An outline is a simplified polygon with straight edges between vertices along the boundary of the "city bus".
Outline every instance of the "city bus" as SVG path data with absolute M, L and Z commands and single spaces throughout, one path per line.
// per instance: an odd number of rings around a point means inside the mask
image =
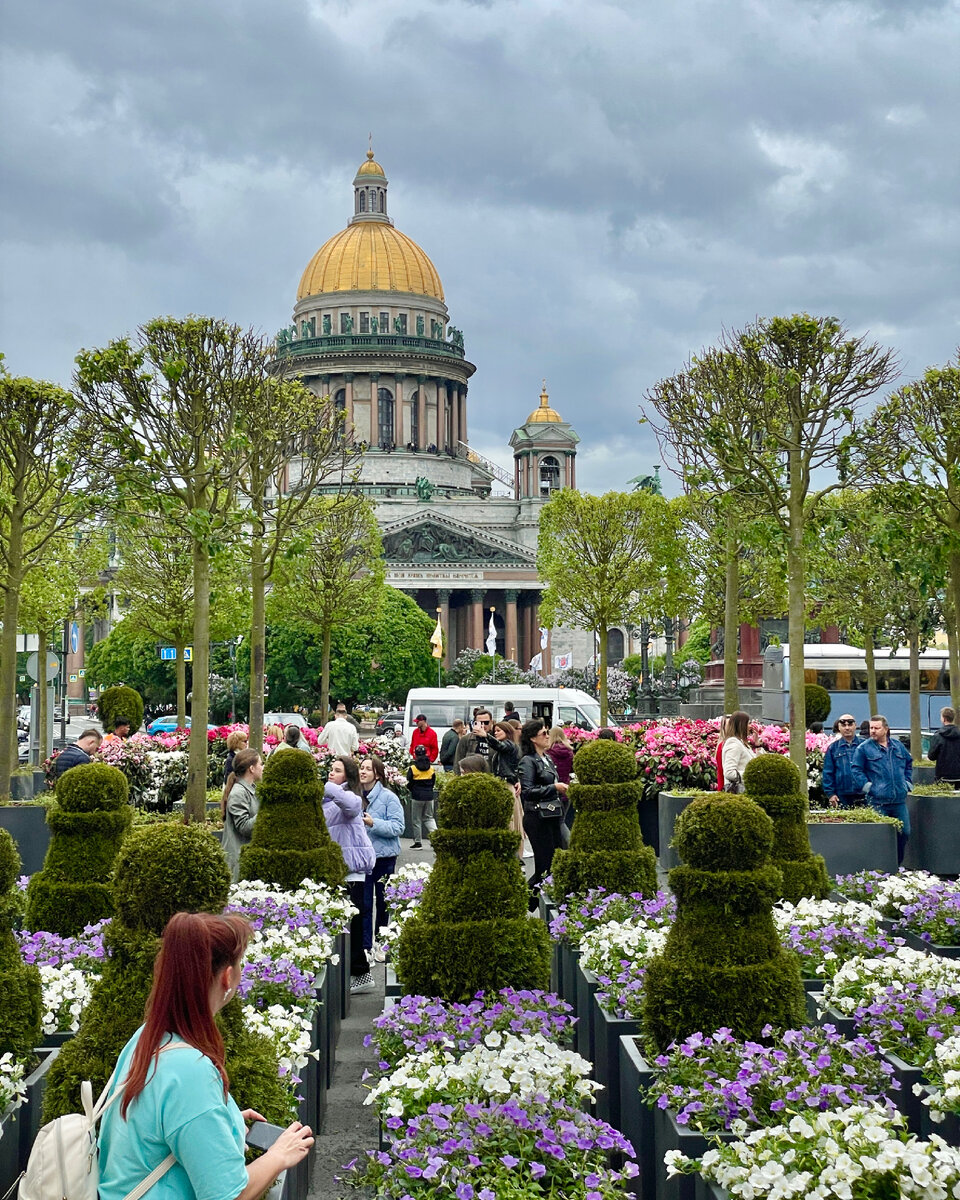
M 852 646 L 825 643 L 804 645 L 805 682 L 823 686 L 831 696 L 831 708 L 826 727 L 842 713 L 849 712 L 859 723 L 871 716 L 868 703 L 865 651 Z M 879 712 L 896 731 L 908 731 L 910 726 L 909 690 L 909 657 L 906 649 L 877 648 L 875 652 Z M 929 731 L 940 727 L 939 710 L 950 703 L 949 659 L 946 650 L 928 650 L 920 654 L 920 699 L 922 728 Z M 788 721 L 790 646 L 767 648 L 764 658 L 763 716 L 769 720 Z

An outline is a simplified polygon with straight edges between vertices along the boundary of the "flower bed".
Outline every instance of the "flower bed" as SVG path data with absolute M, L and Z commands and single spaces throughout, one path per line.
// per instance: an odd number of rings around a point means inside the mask
M 800 959 L 804 979 L 832 979 L 844 962 L 857 957 L 877 957 L 889 954 L 903 945 L 903 939 L 890 935 L 882 924 L 882 918 L 873 908 L 859 901 L 836 902 L 805 899 L 794 905 L 784 901 L 774 907 L 773 914 L 778 933 L 785 946 L 793 950 Z
M 581 941 L 581 966 L 595 975 L 599 985 L 597 995 L 600 1005 L 616 1018 L 640 1019 L 643 1001 L 642 991 L 646 962 L 663 951 L 668 930 L 660 924 L 645 924 L 611 921 L 585 935 Z
M 382 929 L 379 940 L 383 947 L 389 951 L 391 946 L 395 946 L 403 926 L 419 905 L 425 884 L 433 865 L 424 862 L 400 867 L 397 871 L 384 882 L 384 894 L 389 916 L 388 924 Z
M 660 890 L 654 896 L 646 899 L 639 893 L 624 895 L 599 888 L 588 891 L 583 897 L 571 897 L 566 903 L 561 904 L 549 926 L 551 935 L 557 941 L 563 940 L 574 946 L 580 945 L 584 935 L 610 922 L 640 922 L 649 927 L 668 927 L 675 917 L 676 903 L 672 893 Z

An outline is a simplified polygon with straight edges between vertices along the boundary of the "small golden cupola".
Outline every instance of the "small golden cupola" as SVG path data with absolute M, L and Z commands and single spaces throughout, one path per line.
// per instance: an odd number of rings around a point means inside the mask
M 532 412 L 527 419 L 527 423 L 563 423 L 560 415 L 549 403 L 549 397 L 544 379 L 542 385 L 539 407 Z

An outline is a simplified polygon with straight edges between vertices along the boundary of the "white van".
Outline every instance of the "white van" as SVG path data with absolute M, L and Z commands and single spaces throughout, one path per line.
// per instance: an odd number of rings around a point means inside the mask
M 588 693 L 571 688 L 539 688 L 528 686 L 482 684 L 472 688 L 451 687 L 411 689 L 408 693 L 405 707 L 404 734 L 408 746 L 415 726 L 415 717 L 422 712 L 440 740 L 456 718 L 463 721 L 468 731 L 472 731 L 472 716 L 474 708 L 483 707 L 492 713 L 495 721 L 500 721 L 504 714 L 504 703 L 510 700 L 523 721 L 536 717 L 544 718 L 550 725 L 574 726 L 586 730 L 600 728 L 600 707 L 598 701 Z

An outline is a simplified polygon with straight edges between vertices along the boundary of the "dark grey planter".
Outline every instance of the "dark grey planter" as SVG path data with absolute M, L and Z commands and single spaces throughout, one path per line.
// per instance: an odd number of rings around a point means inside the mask
M 918 1136 L 923 1135 L 927 1110 L 920 1097 L 914 1094 L 914 1085 L 928 1083 L 921 1068 L 908 1063 L 890 1051 L 882 1052 L 882 1056 L 893 1068 L 893 1076 L 900 1086 L 899 1090 L 890 1093 L 890 1097 L 906 1120 L 909 1132 Z
M 328 1073 L 330 1069 L 328 1058 L 330 1051 L 327 1007 L 325 1001 L 327 967 L 323 967 L 315 980 L 316 1007 L 314 1013 L 313 1045 L 321 1051 L 314 1076 L 315 1131 L 322 1126 L 326 1110 L 328 1082 Z
M 686 1175 L 668 1178 L 663 1159 L 668 1151 L 679 1150 L 687 1157 L 698 1158 L 718 1141 L 733 1141 L 733 1135 L 724 1133 L 708 1136 L 677 1124 L 674 1110 L 653 1108 L 654 1119 L 656 1174 L 656 1200 L 695 1200 L 696 1176 Z
M 386 966 L 385 991 L 385 996 L 392 997 L 399 997 L 403 995 L 403 988 L 397 977 L 395 969 L 389 962 Z
M 76 1035 L 76 1031 L 66 1031 L 49 1034 L 42 1034 L 38 1050 L 52 1048 L 60 1048 Z
M 560 994 L 565 1001 L 571 1005 L 576 1013 L 577 996 L 576 991 L 577 966 L 580 954 L 579 948 L 565 941 L 560 944 L 560 981 L 561 989 Z
M 808 1019 L 812 1024 L 818 1024 L 818 1001 L 822 998 L 823 980 L 803 980 L 805 997 L 806 1011 Z
M 660 848 L 659 799 L 651 796 L 642 800 L 638 806 L 638 812 L 641 834 L 645 844 L 653 848 L 655 853 L 659 856 Z
M 927 766 L 914 763 L 912 767 L 912 780 L 914 785 L 918 785 L 929 784 L 935 782 L 936 776 L 936 765 Z
M 845 875 L 864 870 L 873 870 L 894 874 L 897 870 L 897 855 L 896 834 L 893 825 L 868 823 L 817 823 L 807 822 L 812 852 L 823 856 L 828 874 L 832 876 Z
M 593 1078 L 603 1089 L 596 1095 L 596 1112 L 598 1117 L 617 1128 L 621 1128 L 620 1089 L 620 1039 L 624 1036 L 634 1036 L 641 1033 L 641 1022 L 637 1019 L 618 1019 L 601 1006 L 595 993 L 593 1000 L 593 1014 L 594 1036 Z
M 729 1194 L 727 1190 L 712 1182 L 705 1180 L 700 1174 L 693 1177 L 695 1181 L 695 1200 L 728 1200 Z
M 822 1026 L 829 1024 L 834 1026 L 841 1037 L 845 1039 L 857 1037 L 856 1024 L 853 1017 L 849 1017 L 828 1006 L 821 1015 L 816 1016 L 814 1023 Z M 814 993 L 808 993 L 808 997 L 816 995 Z
M 696 796 L 692 795 L 680 795 L 666 791 L 661 791 L 658 799 L 659 856 L 661 870 L 669 870 L 676 866 L 680 865 L 681 859 L 671 845 L 677 818 Z
M 50 841 L 50 832 L 46 822 L 46 808 L 42 805 L 26 804 L 22 806 L 10 805 L 0 806 L 0 827 L 8 830 L 16 843 L 22 862 L 22 874 L 33 875 L 42 868 L 47 849 Z
M 24 775 L 12 775 L 10 779 L 10 796 L 13 801 L 26 802 L 34 798 L 34 786 L 32 773 Z
M 907 800 L 912 832 L 907 845 L 904 865 L 942 875 L 960 875 L 960 797 L 952 795 L 926 796 L 911 796 Z
M 945 1113 L 942 1121 L 934 1121 L 930 1115 L 931 1111 L 929 1106 L 921 1103 L 922 1113 L 922 1134 L 924 1138 L 928 1138 L 932 1132 L 942 1137 L 951 1147 L 960 1148 L 960 1116 L 955 1113 Z M 932 1089 L 924 1088 L 925 1095 L 929 1095 Z
M 340 1025 L 339 982 L 335 967 L 328 962 L 325 968 L 321 994 L 323 1017 L 324 1052 L 323 1057 L 324 1069 L 323 1073 L 325 1088 L 329 1089 L 332 1084 L 335 1065 L 336 1048 Z
M 20 1172 L 19 1160 L 20 1156 L 20 1123 L 23 1118 L 22 1108 L 15 1111 L 9 1108 L 0 1114 L 0 1195 L 4 1196 L 11 1191 Z
M 338 942 L 341 964 L 340 980 L 341 984 L 341 1016 L 344 1021 L 348 1018 L 350 1010 L 350 990 L 351 934 L 349 928 L 339 935 Z
M 45 772 L 41 769 L 35 769 L 32 774 L 33 784 L 33 796 L 36 797 L 40 796 L 48 790 L 47 787 Z
M 594 974 L 578 963 L 576 984 L 577 992 L 577 1004 L 576 1008 L 578 1019 L 575 1036 L 575 1047 L 578 1054 L 592 1062 L 595 1061 L 593 1006 L 593 997 L 598 987 L 598 982 Z
M 644 1059 L 639 1047 L 639 1040 L 634 1036 L 621 1036 L 619 1043 L 620 1130 L 633 1146 L 639 1169 L 639 1175 L 623 1184 L 627 1194 L 639 1197 L 643 1200 L 655 1200 L 655 1155 L 653 1110 L 644 1101 L 641 1090 L 645 1093 L 654 1081 L 655 1068 Z
M 25 1170 L 29 1155 L 42 1123 L 41 1116 L 48 1072 L 59 1053 L 59 1048 L 40 1050 L 41 1062 L 25 1080 L 26 1096 L 23 1106 L 18 1112 L 19 1138 L 19 1170 Z

